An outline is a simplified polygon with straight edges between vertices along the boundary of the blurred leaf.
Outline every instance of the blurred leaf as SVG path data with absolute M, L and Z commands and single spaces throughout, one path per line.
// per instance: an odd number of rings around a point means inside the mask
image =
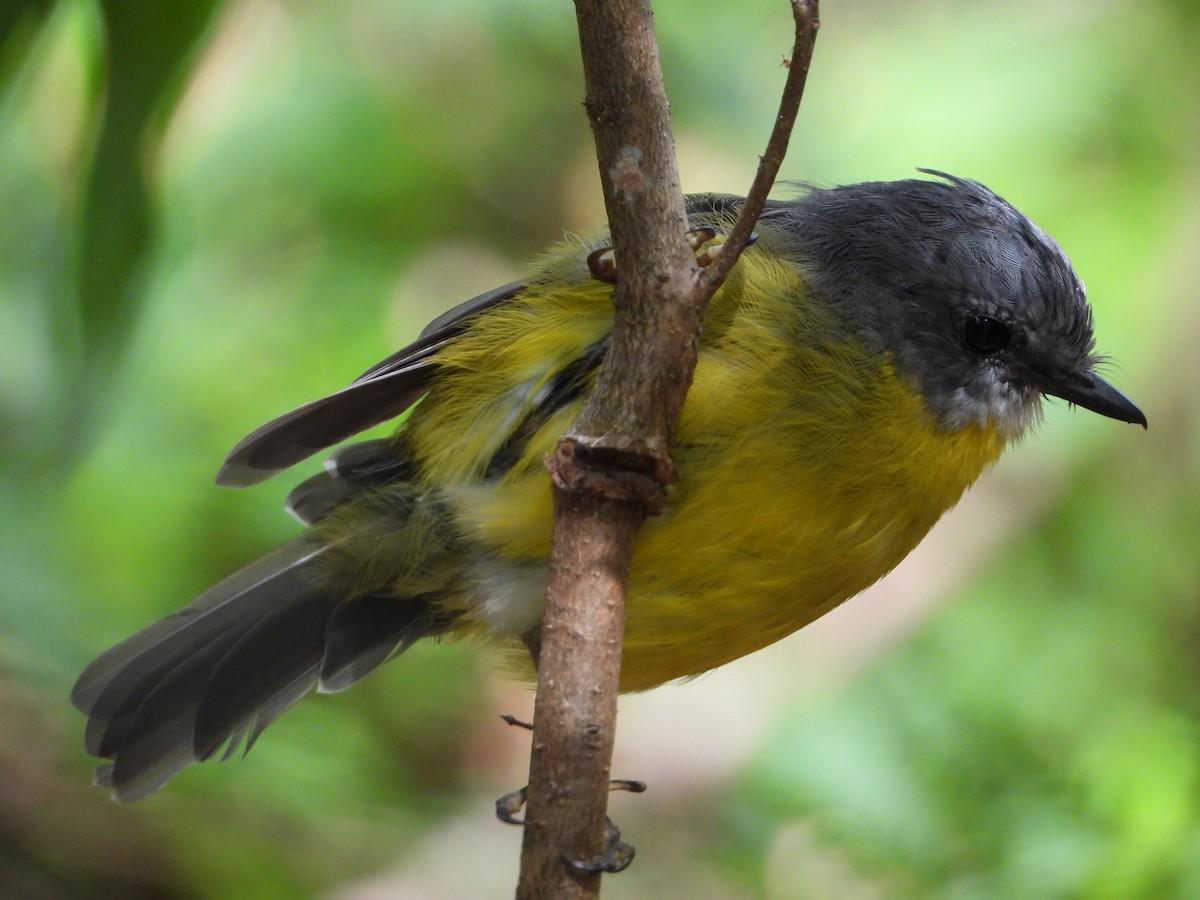
M 103 0 L 100 7 L 105 29 L 107 60 L 107 81 L 95 150 L 85 183 L 79 235 L 78 302 L 85 358 L 80 369 L 80 390 L 74 412 L 88 413 L 88 403 L 103 389 L 120 358 L 142 296 L 137 280 L 154 240 L 154 211 L 150 188 L 166 117 L 218 4 L 217 0 L 176 0 L 170 3 L 147 3 L 140 0 Z M 73 433 L 78 441 L 82 433 L 76 423 Z
M 54 5 L 53 0 L 6 0 L 0 7 L 0 92 L 4 89 L 13 73 L 19 68 L 20 62 L 36 35 L 42 20 L 47 16 Z

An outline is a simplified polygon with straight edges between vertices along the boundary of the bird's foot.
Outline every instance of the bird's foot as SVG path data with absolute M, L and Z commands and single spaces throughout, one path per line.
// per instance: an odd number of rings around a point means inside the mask
M 621 840 L 621 832 L 612 820 L 606 817 L 605 847 L 599 854 L 589 859 L 566 859 L 567 864 L 578 871 L 590 873 L 615 873 L 624 870 L 632 861 L 636 852 L 633 846 Z M 522 826 L 531 824 L 529 820 L 518 816 L 528 800 L 528 785 L 497 798 L 495 805 L 496 815 L 503 823 Z M 647 789 L 646 782 L 627 779 L 613 779 L 609 785 L 609 791 L 622 790 L 640 794 Z M 526 725 L 515 719 L 509 724 Z
M 696 256 L 698 265 L 702 267 L 709 265 L 721 253 L 724 243 L 713 243 L 720 235 L 716 228 L 709 226 L 700 226 L 686 233 L 689 246 Z M 596 249 L 587 256 L 588 269 L 593 279 L 610 284 L 616 284 L 617 271 L 614 249 L 610 244 Z M 752 234 L 747 240 L 745 247 L 757 241 L 757 234 Z
M 634 846 L 620 840 L 621 834 L 620 829 L 606 816 L 605 848 L 596 856 L 585 860 L 566 858 L 565 862 L 575 870 L 591 874 L 596 873 L 615 873 L 625 870 L 633 860 L 636 850 Z

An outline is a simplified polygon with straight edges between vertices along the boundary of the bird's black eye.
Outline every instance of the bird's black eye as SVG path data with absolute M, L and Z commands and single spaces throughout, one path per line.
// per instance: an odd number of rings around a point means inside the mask
M 968 348 L 981 355 L 992 355 L 1008 347 L 1011 337 L 1010 328 L 999 320 L 983 315 L 974 314 L 967 317 L 964 326 L 964 337 Z

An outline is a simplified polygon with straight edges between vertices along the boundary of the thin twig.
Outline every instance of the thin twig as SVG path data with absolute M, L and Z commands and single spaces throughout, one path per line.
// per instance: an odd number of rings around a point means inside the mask
M 785 157 L 804 91 L 819 27 L 819 0 L 791 0 L 795 29 L 794 46 L 774 127 L 737 221 L 726 237 L 725 243 L 718 257 L 701 271 L 700 277 L 712 293 L 722 284 L 747 244 Z

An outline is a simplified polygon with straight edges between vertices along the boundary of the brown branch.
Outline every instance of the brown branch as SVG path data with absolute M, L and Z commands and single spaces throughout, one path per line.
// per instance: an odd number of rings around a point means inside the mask
M 819 0 L 791 0 L 795 27 L 794 44 L 779 108 L 771 135 L 734 228 L 728 234 L 721 254 L 701 273 L 712 294 L 724 281 L 747 244 L 785 157 L 804 91 L 819 27 Z
M 702 318 L 708 301 L 737 258 L 729 249 L 707 269 L 721 264 L 723 271 L 703 276 L 685 236 L 688 228 L 648 0 L 576 0 L 589 117 L 593 128 L 618 275 L 614 292 L 616 319 L 607 353 L 588 403 L 547 464 L 555 487 L 555 537 L 545 615 L 541 630 L 525 835 L 518 898 L 598 897 L 600 876 L 567 864 L 600 859 L 612 837 L 607 827 L 606 808 L 614 737 L 627 573 L 636 533 L 644 519 L 660 510 L 664 489 L 675 476 L 670 450 L 673 428 L 693 374 Z M 797 20 L 797 49 L 776 128 L 756 176 L 754 210 L 743 214 L 748 238 L 786 148 L 816 32 L 816 2 L 792 1 Z

